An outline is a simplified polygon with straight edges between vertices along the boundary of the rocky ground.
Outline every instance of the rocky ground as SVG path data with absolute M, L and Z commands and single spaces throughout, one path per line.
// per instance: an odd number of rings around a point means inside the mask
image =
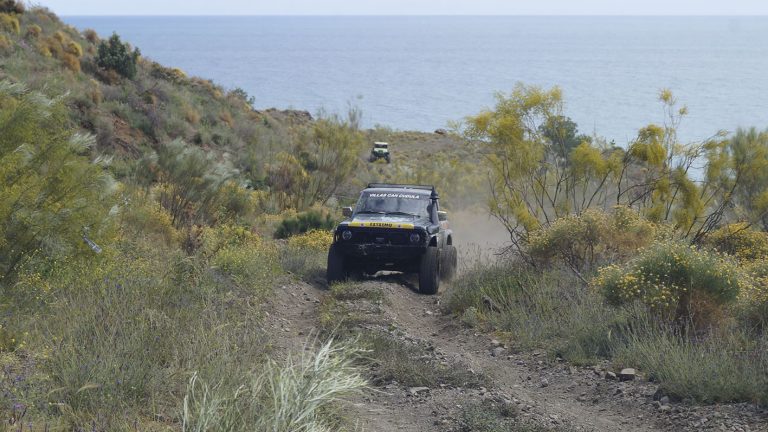
M 440 296 L 424 296 L 416 292 L 411 281 L 397 275 L 359 281 L 344 293 L 333 293 L 319 280 L 314 284 L 294 282 L 281 286 L 270 308 L 270 322 L 278 349 L 300 348 L 309 336 L 333 328 L 345 334 L 357 334 L 364 341 L 375 340 L 370 369 L 371 388 L 350 402 L 345 417 L 365 431 L 666 431 L 768 431 L 768 410 L 747 404 L 702 406 L 673 401 L 658 391 L 658 386 L 648 381 L 639 370 L 613 371 L 608 363 L 579 368 L 539 352 L 514 352 L 491 335 L 478 333 L 439 311 Z

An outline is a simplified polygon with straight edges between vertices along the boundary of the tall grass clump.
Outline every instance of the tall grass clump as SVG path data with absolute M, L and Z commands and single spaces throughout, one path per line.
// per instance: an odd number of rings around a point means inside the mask
M 647 371 L 651 378 L 660 383 L 662 389 L 671 396 L 681 399 L 692 399 L 707 403 L 738 402 L 746 401 L 764 404 L 768 402 L 768 339 L 765 335 L 756 337 L 742 329 L 732 327 L 700 340 L 695 340 L 653 322 L 639 322 L 633 328 L 624 344 L 616 350 L 615 362 Z
M 281 262 L 284 270 L 305 279 L 309 280 L 313 278 L 320 277 L 324 274 L 326 263 L 327 251 L 333 239 L 333 232 L 326 230 L 311 230 L 306 233 L 289 237 L 287 243 L 282 247 L 280 255 Z
M 337 430 L 335 425 L 328 421 L 323 411 L 347 396 L 365 387 L 366 383 L 356 363 L 362 352 L 354 341 L 335 343 L 331 340 L 308 348 L 298 355 L 291 355 L 282 363 L 269 361 L 260 369 L 242 378 L 238 386 L 209 385 L 194 374 L 188 383 L 181 414 L 183 431 L 237 431 L 248 430 L 270 432 L 286 432 L 297 431 L 320 432 Z
M 553 270 L 541 272 L 520 263 L 500 263 L 488 266 L 479 266 L 459 276 L 447 293 L 443 308 L 460 316 L 469 325 L 485 325 L 507 334 L 513 344 L 524 349 L 543 348 L 577 363 L 588 363 L 598 358 L 605 358 L 612 354 L 616 340 L 621 338 L 625 328 L 639 311 L 633 308 L 617 309 L 607 306 L 597 294 L 592 292 L 567 270 Z

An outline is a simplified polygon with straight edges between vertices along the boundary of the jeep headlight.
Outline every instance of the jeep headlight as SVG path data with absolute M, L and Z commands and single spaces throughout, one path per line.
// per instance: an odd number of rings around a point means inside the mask
M 342 232 L 342 236 L 343 240 L 350 240 L 352 236 L 352 232 L 349 230 L 345 230 Z
M 417 233 L 412 233 L 409 238 L 410 242 L 414 244 L 418 243 L 420 242 L 421 236 Z

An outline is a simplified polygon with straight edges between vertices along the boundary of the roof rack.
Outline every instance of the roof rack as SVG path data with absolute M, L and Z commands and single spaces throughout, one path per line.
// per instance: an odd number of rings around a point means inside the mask
M 369 183 L 367 187 L 370 188 L 391 188 L 414 189 L 427 190 L 434 191 L 436 187 L 429 185 L 418 185 L 400 184 L 378 183 Z
M 367 187 L 370 188 L 394 188 L 411 189 L 426 190 L 431 191 L 430 199 L 434 200 L 438 200 L 439 196 L 434 186 L 428 185 L 418 185 L 400 184 L 378 183 L 369 183 Z

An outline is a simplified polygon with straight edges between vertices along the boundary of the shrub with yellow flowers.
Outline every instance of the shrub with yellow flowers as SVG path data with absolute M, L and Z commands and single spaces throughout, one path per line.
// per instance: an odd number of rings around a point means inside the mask
M 594 209 L 585 210 L 582 214 L 566 216 L 555 221 L 548 227 L 539 229 L 530 234 L 527 250 L 535 261 L 548 264 L 560 260 L 578 271 L 589 270 L 596 266 L 609 262 L 625 260 L 639 248 L 646 246 L 666 232 L 662 227 L 643 218 L 638 212 L 623 206 L 617 206 L 609 213 Z
M 736 223 L 724 226 L 708 234 L 704 241 L 704 244 L 720 252 L 734 256 L 740 261 L 745 262 L 768 257 L 768 233 L 752 229 L 747 223 Z
M 312 230 L 304 234 L 293 236 L 288 239 L 288 246 L 293 248 L 308 249 L 316 251 L 327 251 L 333 240 L 333 235 L 332 231 L 326 230 Z
M 762 258 L 750 262 L 744 265 L 745 271 L 750 275 L 752 282 L 749 286 L 742 289 L 739 294 L 739 304 L 738 311 L 743 319 L 747 322 L 750 328 L 766 330 L 768 327 L 768 258 Z
M 689 318 L 697 312 L 691 306 L 697 304 L 722 305 L 735 301 L 741 289 L 749 289 L 751 280 L 729 256 L 703 250 L 699 250 L 692 246 L 674 242 L 660 242 L 640 251 L 636 258 L 623 265 L 610 265 L 600 269 L 597 276 L 592 280 L 592 286 L 601 292 L 611 304 L 620 304 L 640 301 L 668 318 L 680 319 Z

